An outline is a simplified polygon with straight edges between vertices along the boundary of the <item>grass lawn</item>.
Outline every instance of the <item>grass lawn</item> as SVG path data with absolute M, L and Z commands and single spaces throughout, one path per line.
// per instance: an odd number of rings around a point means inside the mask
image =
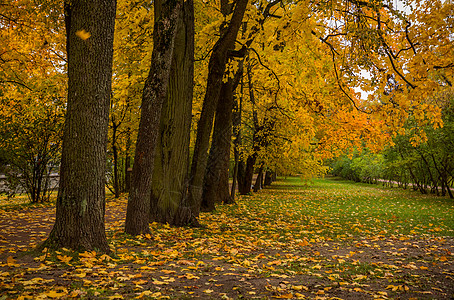
M 203 213 L 199 219 L 205 228 L 177 228 L 155 223 L 151 224 L 152 234 L 135 238 L 122 233 L 126 206 L 126 195 L 119 199 L 107 198 L 106 229 L 113 253 L 109 256 L 93 252 L 76 253 L 66 249 L 56 252 L 26 252 L 46 237 L 53 223 L 55 210 L 52 206 L 24 206 L 20 204 L 5 204 L 5 200 L 0 200 L 0 299 L 39 298 L 119 299 L 123 298 L 156 299 L 276 299 L 451 299 L 454 295 L 454 202 L 446 198 L 424 195 L 413 191 L 347 182 L 334 178 L 318 179 L 308 186 L 296 178 L 287 178 L 274 182 L 272 186 L 252 195 L 241 196 L 235 205 L 219 205 L 214 213 Z

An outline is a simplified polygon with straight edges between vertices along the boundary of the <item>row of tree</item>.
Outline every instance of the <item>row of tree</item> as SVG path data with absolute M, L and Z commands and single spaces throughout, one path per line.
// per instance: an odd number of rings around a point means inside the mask
M 435 129 L 429 125 L 423 128 L 417 128 L 413 120 L 409 119 L 405 127 L 405 134 L 396 136 L 393 140 L 392 146 L 377 154 L 366 151 L 349 157 L 345 156 L 338 158 L 332 162 L 331 174 L 351 180 L 369 183 L 381 183 L 392 186 L 397 185 L 404 188 L 410 187 L 424 194 L 431 193 L 454 198 L 454 94 L 442 94 L 437 100 L 442 108 L 443 127 Z M 425 131 L 423 140 L 416 134 L 421 129 Z
M 47 153 L 62 144 L 56 223 L 45 245 L 50 246 L 108 250 L 104 229 L 104 213 L 106 173 L 115 196 L 129 190 L 125 232 L 135 235 L 149 232 L 149 221 L 157 221 L 177 225 L 198 225 L 199 212 L 212 210 L 217 202 L 232 203 L 236 186 L 242 194 L 250 193 L 254 170 L 258 171 L 256 190 L 263 180 L 269 183 L 273 173 L 300 173 L 305 179 L 327 171 L 322 161 L 362 146 L 378 151 L 402 127 L 410 114 L 416 125 L 440 126 L 442 122 L 439 104 L 426 100 L 451 86 L 453 58 L 444 54 L 454 50 L 449 42 L 452 4 L 439 2 L 420 3 L 407 15 L 396 9 L 390 1 L 273 1 L 223 0 L 212 2 L 182 0 L 154 1 L 152 6 L 140 0 L 66 1 L 63 8 L 59 1 L 47 0 L 37 7 L 27 0 L 15 0 L 9 5 L 1 6 L 2 40 L 1 52 L 2 118 L 30 141 L 37 142 L 17 116 L 47 120 L 48 114 L 59 116 L 54 123 L 43 123 L 30 131 L 39 136 L 50 130 L 55 133 L 43 144 Z M 1 145 L 18 145 L 8 126 L 2 126 Z M 25 166 L 36 168 L 35 161 L 59 161 L 59 151 L 49 159 L 44 160 L 37 154 L 31 154 Z M 353 87 L 359 87 L 372 93 L 368 100 L 361 100 Z M 4 155 L 11 169 L 15 155 Z M 229 165 L 233 176 L 233 188 L 229 191 Z M 7 103 L 18 103 L 16 116 Z M 39 114 L 32 104 L 49 109 Z M 25 169 L 13 171 L 24 178 Z

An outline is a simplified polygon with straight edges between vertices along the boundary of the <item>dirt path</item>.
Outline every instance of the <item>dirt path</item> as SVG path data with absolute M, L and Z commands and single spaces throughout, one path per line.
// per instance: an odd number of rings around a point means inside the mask
M 46 239 L 50 232 L 55 221 L 55 207 L 41 207 L 39 208 L 28 208 L 20 210 L 4 211 L 0 211 L 0 257 L 5 256 L 1 254 L 30 250 Z M 126 201 L 111 201 L 106 204 L 106 210 L 105 221 L 107 230 L 112 230 L 122 226 L 125 218 Z
M 54 221 L 55 208 L 38 208 L 4 212 L 0 215 L 0 299 L 21 296 L 32 298 L 83 298 L 94 299 L 149 298 L 153 299 L 167 297 L 174 299 L 418 299 L 452 299 L 454 291 L 453 239 L 434 237 L 425 239 L 381 236 L 359 238 L 347 241 L 319 240 L 290 240 L 279 242 L 284 236 L 275 236 L 275 244 L 268 246 L 265 241 L 253 243 L 236 235 L 235 228 L 224 228 L 214 222 L 209 229 L 196 231 L 167 227 L 163 225 L 153 225 L 153 236 L 142 238 L 121 237 L 126 207 L 126 200 L 108 202 L 106 206 L 106 229 L 115 243 L 117 258 L 112 259 L 86 253 L 76 263 L 69 252 L 50 257 L 33 257 L 21 255 L 19 251 L 28 250 L 46 238 Z M 66 263 L 62 262 L 67 258 L 71 260 Z M 226 239 L 219 239 L 223 233 Z

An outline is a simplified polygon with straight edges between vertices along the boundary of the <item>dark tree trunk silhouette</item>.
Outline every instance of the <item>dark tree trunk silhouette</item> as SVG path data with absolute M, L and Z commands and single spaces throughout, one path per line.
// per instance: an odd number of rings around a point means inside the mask
M 229 172 L 230 152 L 232 137 L 232 124 L 234 101 L 234 92 L 238 85 L 242 76 L 242 60 L 238 69 L 233 78 L 229 78 L 222 86 L 218 105 L 216 111 L 214 129 L 212 140 L 204 182 L 201 209 L 204 211 L 211 211 L 215 209 L 215 203 L 233 203 L 229 189 Z
M 208 151 L 214 116 L 222 85 L 222 80 L 225 70 L 229 52 L 235 49 L 235 41 L 247 6 L 248 0 L 236 0 L 232 16 L 227 28 L 216 43 L 214 47 L 209 61 L 207 85 L 200 118 L 198 124 L 197 134 L 191 168 L 191 173 L 189 191 L 189 202 L 194 215 L 198 218 L 202 198 L 203 184 L 208 158 L 207 150 Z
M 155 19 L 153 38 L 154 45 L 152 55 L 152 60 L 149 74 L 144 87 L 142 99 L 141 114 L 134 161 L 132 173 L 132 179 L 127 208 L 125 227 L 125 232 L 132 235 L 136 235 L 150 232 L 149 226 L 150 210 L 151 186 L 156 145 L 159 132 L 162 103 L 166 97 L 174 48 L 174 43 L 177 30 L 177 25 L 182 14 L 182 0 L 170 0 L 166 1 L 154 1 Z

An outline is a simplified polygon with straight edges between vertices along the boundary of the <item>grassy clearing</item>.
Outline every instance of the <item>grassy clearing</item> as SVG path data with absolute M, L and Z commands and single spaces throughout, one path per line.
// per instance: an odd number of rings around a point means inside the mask
M 235 228 L 236 233 L 240 232 L 247 235 L 258 233 L 271 239 L 278 233 L 278 240 L 283 240 L 329 238 L 339 240 L 356 237 L 381 235 L 382 236 L 421 235 L 454 236 L 454 202 L 448 199 L 422 195 L 416 192 L 394 188 L 383 188 L 373 185 L 357 184 L 350 182 L 336 180 L 331 178 L 314 180 L 312 185 L 305 185 L 297 178 L 291 178 L 273 183 L 272 187 L 252 196 L 244 196 L 239 199 L 237 206 L 220 206 L 215 214 L 205 214 L 201 220 L 214 228 Z
M 105 228 L 114 254 L 107 256 L 95 252 L 75 253 L 66 249 L 53 253 L 42 253 L 31 259 L 15 254 L 16 250 L 0 244 L 0 279 L 5 282 L 0 287 L 0 299 L 2 294 L 12 298 L 20 294 L 32 298 L 56 295 L 84 298 L 168 298 L 172 299 L 315 298 L 319 297 L 349 299 L 429 298 L 450 299 L 454 291 L 454 267 L 452 263 L 454 224 L 454 204 L 448 199 L 426 196 L 415 192 L 342 181 L 331 178 L 314 180 L 312 185 L 304 185 L 297 177 L 278 180 L 272 186 L 252 195 L 239 197 L 236 205 L 219 205 L 215 213 L 202 213 L 200 219 L 205 228 L 177 228 L 155 223 L 151 224 L 152 235 L 133 237 L 123 234 L 124 216 L 127 198 L 113 199 L 110 195 L 107 202 L 108 221 Z M 42 239 L 47 237 L 43 226 L 35 232 L 23 223 L 46 219 L 51 222 L 51 209 L 40 209 L 46 216 L 31 213 L 4 211 L 1 216 L 11 224 L 16 220 L 34 236 Z

